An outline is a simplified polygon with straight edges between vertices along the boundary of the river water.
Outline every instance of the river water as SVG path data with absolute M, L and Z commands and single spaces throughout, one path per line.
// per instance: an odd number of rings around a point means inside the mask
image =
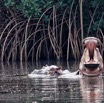
M 54 62 L 49 62 L 45 61 L 43 62 L 37 62 L 33 63 L 29 62 L 13 63 L 0 63 L 0 103 L 104 103 L 104 80 L 103 76 L 95 77 L 83 77 L 79 79 L 80 78 L 50 78 L 52 79 L 46 78 L 48 79 L 40 78 L 33 78 L 35 79 L 28 78 L 27 74 L 32 72 L 34 69 L 38 69 L 42 68 L 42 66 L 47 64 L 49 65 L 53 64 L 62 66 L 63 69 L 67 69 L 71 71 L 72 72 L 78 70 L 78 66 L 79 62 Z

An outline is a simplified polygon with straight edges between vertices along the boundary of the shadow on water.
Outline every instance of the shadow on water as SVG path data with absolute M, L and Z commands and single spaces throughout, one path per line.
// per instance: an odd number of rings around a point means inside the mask
M 104 80 L 103 76 L 101 77 L 84 77 L 79 79 L 61 78 L 50 78 L 52 79 L 46 78 L 48 79 L 39 78 L 31 79 L 27 77 L 27 74 L 37 68 L 41 68 L 46 62 L 42 63 L 10 63 L 12 64 L 5 63 L 1 63 L 0 66 L 0 103 L 103 103 L 104 101 Z M 76 71 L 78 68 L 78 62 L 70 63 L 72 64 L 61 62 L 63 63 L 56 63 L 58 65 L 62 65 L 63 69 L 69 68 L 68 69 L 71 71 Z M 55 63 L 50 63 L 52 64 L 47 63 L 50 65 Z

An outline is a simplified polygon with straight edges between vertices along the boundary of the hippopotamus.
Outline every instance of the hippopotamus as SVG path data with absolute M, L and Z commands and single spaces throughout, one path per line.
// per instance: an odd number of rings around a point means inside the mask
M 62 68 L 63 67 L 54 65 L 49 66 L 47 65 L 42 67 L 42 69 L 38 70 L 34 70 L 31 74 L 27 75 L 31 78 L 38 77 L 42 78 L 43 76 L 43 78 L 46 77 L 58 77 L 67 78 L 71 77 L 69 78 L 73 78 L 77 77 L 76 78 L 84 76 L 82 75 L 89 76 L 96 76 L 100 74 L 102 72 L 103 68 L 103 60 L 98 47 L 100 44 L 100 40 L 98 38 L 92 37 L 89 37 L 85 38 L 82 42 L 82 46 L 83 44 L 84 49 L 81 60 L 79 65 L 79 69 L 75 72 L 72 73 L 68 70 L 62 70 Z
M 73 76 L 78 74 L 80 72 L 78 71 L 72 73 L 68 70 L 62 70 L 62 67 L 61 66 L 51 65 L 50 66 L 46 65 L 47 66 L 43 66 L 42 69 L 38 70 L 36 69 L 31 73 L 27 75 L 31 78 L 43 78 L 52 77 L 61 78 L 65 78 L 68 77 L 66 78 L 71 77 L 69 78 L 73 77 Z
M 85 38 L 82 42 L 82 43 L 84 47 L 83 55 L 82 56 L 79 66 L 79 70 L 81 75 L 92 76 L 96 76 L 100 74 L 101 74 L 101 73 L 103 69 L 103 60 L 99 50 L 99 48 L 98 48 L 101 43 L 99 39 L 94 37 L 89 37 Z
M 61 67 L 55 66 L 57 65 L 50 65 L 52 66 L 45 65 L 47 66 L 43 66 L 42 69 L 38 70 L 35 70 L 30 74 L 27 75 L 32 78 L 35 77 L 49 77 L 56 76 L 54 77 L 61 75 L 62 75 L 62 71 Z

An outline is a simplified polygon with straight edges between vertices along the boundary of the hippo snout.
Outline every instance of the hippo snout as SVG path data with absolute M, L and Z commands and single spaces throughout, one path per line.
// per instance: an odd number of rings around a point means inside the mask
M 95 76 L 100 74 L 103 69 L 103 60 L 99 50 L 98 45 L 100 45 L 100 40 L 94 37 L 87 37 L 89 38 L 85 38 L 82 43 L 83 43 L 84 47 L 84 49 L 83 53 L 79 67 L 80 70 L 82 74 L 89 76 Z

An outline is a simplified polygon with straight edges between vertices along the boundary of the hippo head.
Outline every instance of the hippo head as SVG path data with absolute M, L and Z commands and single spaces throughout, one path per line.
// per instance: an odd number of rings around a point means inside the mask
M 100 54 L 98 46 L 100 45 L 100 40 L 94 37 L 89 37 L 85 38 L 82 42 L 83 46 L 84 46 L 84 50 L 81 60 L 79 68 L 82 74 L 89 76 L 95 76 L 100 74 L 103 68 L 103 62 L 101 54 Z
M 57 77 L 58 76 L 62 75 L 62 67 L 54 66 L 56 65 L 51 65 L 49 70 L 48 73 L 49 75 Z

